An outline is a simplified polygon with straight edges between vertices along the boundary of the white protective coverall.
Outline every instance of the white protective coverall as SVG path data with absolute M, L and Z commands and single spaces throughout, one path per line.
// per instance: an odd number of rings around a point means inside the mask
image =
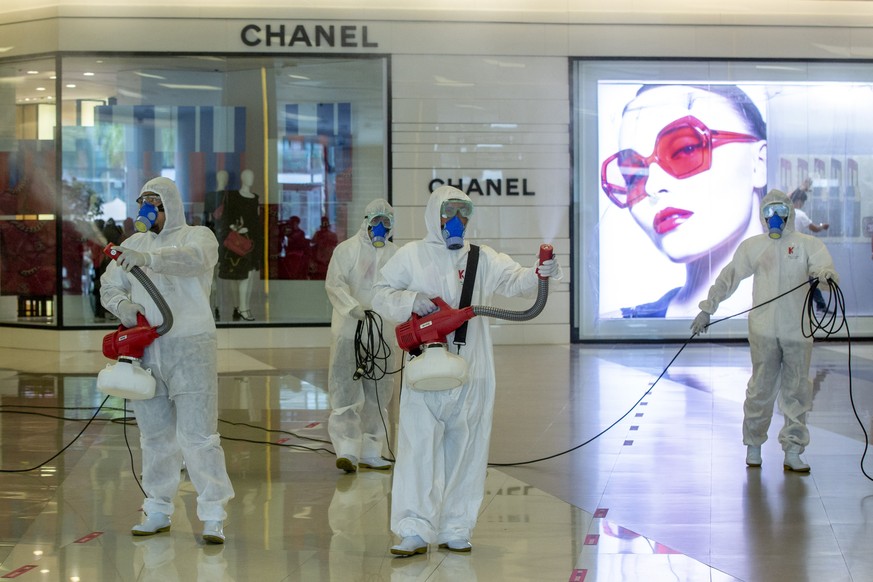
M 368 220 L 364 219 L 358 232 L 335 248 L 328 267 L 325 282 L 325 289 L 333 307 L 331 327 L 332 335 L 328 380 L 331 411 L 328 426 L 329 434 L 337 457 L 380 458 L 386 439 L 383 418 L 388 419 L 387 407 L 393 393 L 393 377 L 388 377 L 379 381 L 364 378 L 353 380 L 356 367 L 356 350 L 354 340 L 359 319 L 352 315 L 352 311 L 362 314 L 363 310 L 372 310 L 373 286 L 382 267 L 396 252 L 397 246 L 386 237 L 385 246 L 378 248 L 373 246 L 368 229 Z M 393 209 L 385 199 L 375 199 L 365 208 L 365 217 L 381 214 L 393 216 Z M 393 341 L 395 324 L 383 318 L 383 332 L 389 344 Z
M 404 385 L 400 401 L 397 453 L 392 490 L 391 530 L 402 538 L 418 535 L 429 544 L 470 539 L 484 494 L 495 391 L 495 373 L 488 317 L 478 316 L 468 321 L 466 344 L 459 350 L 469 367 L 468 382 L 456 388 L 439 391 L 417 391 Z M 405 244 L 382 269 L 373 303 L 377 311 L 396 321 L 409 320 L 417 293 L 425 293 L 429 298 L 440 297 L 453 307 L 458 308 L 470 245 L 466 239 L 461 249 L 448 250 L 441 233 L 440 212 L 442 201 L 449 199 L 470 199 L 461 190 L 443 185 L 431 194 L 425 210 L 427 233 L 424 239 Z M 538 281 L 535 269 L 522 267 L 510 257 L 483 245 L 481 249 L 471 305 L 492 305 L 495 294 L 510 297 L 536 294 Z M 465 231 L 470 234 L 475 217 L 470 217 Z M 453 353 L 455 349 L 451 332 L 447 340 Z
M 805 417 L 812 405 L 812 384 L 808 376 L 813 339 L 803 337 L 801 320 L 807 289 L 803 287 L 766 305 L 753 309 L 748 316 L 750 350 L 753 372 L 748 383 L 744 405 L 743 440 L 746 445 L 759 446 L 766 441 L 777 395 L 780 410 L 784 416 L 784 425 L 779 434 L 779 441 L 784 451 L 801 453 L 810 440 Z M 715 313 L 720 303 L 734 292 L 742 280 L 753 275 L 753 305 L 758 306 L 822 273 L 830 273 L 837 282 L 833 261 L 826 247 L 819 239 L 794 231 L 794 209 L 787 195 L 777 190 L 772 190 L 762 199 L 761 208 L 773 202 L 785 203 L 791 211 L 780 239 L 773 239 L 766 233 L 750 237 L 741 243 L 729 264 L 724 267 L 709 291 L 708 298 L 698 304 L 701 310 L 710 314 Z M 768 227 L 762 216 L 765 232 Z
M 160 194 L 164 209 L 165 223 L 159 235 L 151 231 L 131 235 L 121 246 L 149 255 L 149 265 L 141 268 L 164 297 L 173 315 L 173 327 L 145 349 L 142 368 L 150 368 L 157 384 L 154 398 L 132 402 L 140 434 L 142 454 L 142 485 L 147 495 L 143 507 L 145 513 L 159 512 L 168 515 L 173 513 L 173 499 L 180 484 L 182 459 L 197 493 L 197 514 L 201 521 L 224 520 L 226 503 L 235 495 L 225 467 L 225 458 L 217 428 L 217 337 L 209 299 L 213 271 L 218 255 L 218 242 L 209 227 L 186 225 L 181 197 L 176 184 L 167 178 L 154 178 L 143 186 L 142 191 Z M 113 261 L 101 277 L 101 300 L 106 309 L 118 315 L 118 304 L 127 299 L 144 307 L 146 319 L 154 326 L 163 321 L 158 308 L 143 286 Z

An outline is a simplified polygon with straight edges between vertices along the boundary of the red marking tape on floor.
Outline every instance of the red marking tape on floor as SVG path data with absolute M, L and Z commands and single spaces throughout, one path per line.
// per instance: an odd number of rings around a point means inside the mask
M 599 534 L 588 534 L 585 538 L 584 545 L 597 545 L 599 541 Z
M 306 429 L 313 428 L 320 425 L 322 423 L 320 422 L 314 422 L 305 426 Z
M 280 444 L 284 443 L 290 440 L 290 438 L 286 437 L 283 438 L 279 439 L 278 438 L 277 443 Z
M 584 582 L 585 578 L 587 574 L 587 569 L 575 569 L 571 574 L 568 582 Z
M 630 428 L 631 431 L 637 431 L 639 428 L 639 426 L 637 425 L 632 425 Z
M 623 444 L 625 445 L 623 446 L 632 446 L 633 442 L 633 440 L 625 440 Z
M 599 508 L 594 512 L 593 517 L 596 518 L 605 518 L 608 512 L 608 508 Z
M 74 541 L 74 543 L 86 543 L 102 535 L 103 531 L 96 531 L 98 532 L 93 532 Z
M 15 578 L 32 570 L 36 568 L 36 565 L 27 565 L 19 568 L 8 573 L 1 578 L 8 579 Z

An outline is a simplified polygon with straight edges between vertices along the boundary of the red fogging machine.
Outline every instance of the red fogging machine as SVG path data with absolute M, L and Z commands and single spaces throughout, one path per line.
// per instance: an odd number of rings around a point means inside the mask
M 438 310 L 425 316 L 412 315 L 409 320 L 397 326 L 395 331 L 398 347 L 414 356 L 406 363 L 405 372 L 408 387 L 420 390 L 444 390 L 458 387 L 467 381 L 467 365 L 465 360 L 447 349 L 447 336 L 478 314 L 511 321 L 526 321 L 538 316 L 546 305 L 548 294 L 549 278 L 539 275 L 537 298 L 533 306 L 526 311 L 512 311 L 494 307 L 480 306 L 469 306 L 458 309 L 452 308 L 439 296 L 432 300 L 438 306 Z M 539 263 L 552 258 L 554 254 L 552 245 L 542 244 L 539 251 Z
M 143 314 L 137 314 L 137 324 L 129 329 L 121 325 L 117 330 L 103 337 L 103 355 L 117 363 L 109 364 L 98 374 L 97 389 L 108 395 L 135 400 L 147 399 L 153 397 L 155 392 L 155 382 L 150 370 L 141 368 L 141 361 L 145 350 L 152 342 L 171 328 L 173 323 L 172 314 L 163 297 L 151 281 L 139 267 L 135 266 L 130 270 L 155 301 L 163 317 L 162 326 L 152 326 Z M 111 243 L 104 248 L 103 253 L 116 260 L 122 253 Z

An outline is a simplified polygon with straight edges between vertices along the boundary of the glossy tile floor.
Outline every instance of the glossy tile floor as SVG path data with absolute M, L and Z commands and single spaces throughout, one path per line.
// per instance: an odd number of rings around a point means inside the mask
M 140 519 L 141 494 L 136 484 L 125 436 L 138 463 L 138 433 L 134 423 L 122 423 L 121 401 L 111 400 L 85 428 L 104 398 L 95 390 L 95 373 L 106 363 L 98 353 L 0 351 L 0 468 L 22 472 L 0 474 L 0 577 L 32 581 L 283 581 L 287 580 L 572 581 L 873 581 L 873 485 L 860 468 L 865 439 L 850 402 L 846 343 L 817 343 L 812 365 L 816 394 L 810 422 L 812 441 L 804 456 L 813 468 L 809 475 L 783 472 L 776 435 L 782 419 L 776 414 L 761 469 L 746 469 L 740 428 L 742 397 L 751 368 L 746 345 L 694 343 L 686 348 L 647 396 L 643 396 L 681 346 L 497 346 L 498 392 L 486 494 L 470 555 L 436 550 L 411 558 L 393 558 L 387 550 L 395 541 L 388 527 L 392 473 L 367 471 L 347 475 L 337 470 L 325 439 L 327 350 L 223 350 L 220 354 L 220 429 L 236 496 L 229 507 L 225 546 L 203 545 L 192 486 L 184 480 L 170 533 L 134 539 L 128 529 Z M 873 344 L 855 344 L 851 348 L 854 403 L 868 433 L 873 409 Z M 571 448 L 575 451 L 531 464 L 503 466 L 555 455 Z M 81 437 L 60 456 L 47 460 L 82 432 Z M 615 422 L 605 434 L 579 447 Z

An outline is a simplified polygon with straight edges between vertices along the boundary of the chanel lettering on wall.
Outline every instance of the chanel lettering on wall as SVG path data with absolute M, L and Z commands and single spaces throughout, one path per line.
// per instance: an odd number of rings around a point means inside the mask
M 443 185 L 450 185 L 463 191 L 469 196 L 476 194 L 483 196 L 533 196 L 537 194 L 529 188 L 527 178 L 484 179 L 480 180 L 475 178 L 469 179 L 460 178 L 456 179 L 449 178 L 445 179 L 435 178 L 429 182 L 429 191 L 431 192 Z
M 265 47 L 310 48 L 378 48 L 378 43 L 370 41 L 368 26 L 348 25 L 306 25 L 266 24 L 262 26 L 257 24 L 247 24 L 241 29 L 240 36 L 242 41 L 246 46 L 253 47 L 260 46 Z

